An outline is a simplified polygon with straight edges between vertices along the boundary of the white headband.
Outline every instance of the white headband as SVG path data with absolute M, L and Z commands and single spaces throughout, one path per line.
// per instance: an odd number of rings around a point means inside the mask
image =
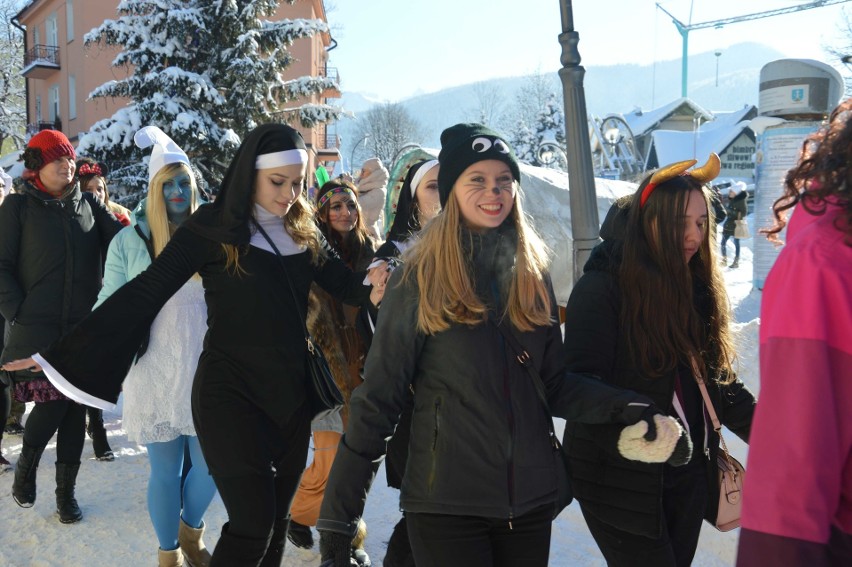
M 439 164 L 439 161 L 436 159 L 425 162 L 416 172 L 412 180 L 410 188 L 411 196 L 414 197 L 416 189 L 419 184 L 428 172 L 437 165 Z
M 285 166 L 306 164 L 308 161 L 308 155 L 306 150 L 302 149 L 291 149 L 277 152 L 259 155 L 256 159 L 256 169 L 270 169 Z

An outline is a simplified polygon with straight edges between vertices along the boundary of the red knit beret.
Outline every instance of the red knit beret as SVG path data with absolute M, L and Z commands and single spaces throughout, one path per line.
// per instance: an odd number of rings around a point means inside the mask
M 26 147 L 29 148 L 40 150 L 41 164 L 38 169 L 51 162 L 62 157 L 70 157 L 76 160 L 76 154 L 74 148 L 68 139 L 62 132 L 55 130 L 43 130 L 31 138 Z

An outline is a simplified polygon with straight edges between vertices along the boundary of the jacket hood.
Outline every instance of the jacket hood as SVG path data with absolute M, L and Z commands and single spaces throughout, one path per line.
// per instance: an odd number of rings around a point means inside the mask
M 747 198 L 747 191 L 743 191 L 737 194 L 732 198 L 729 199 L 730 202 L 735 202 L 743 200 Z
M 613 272 L 617 270 L 621 262 L 623 241 L 625 236 L 627 217 L 630 211 L 629 204 L 620 204 L 617 200 L 609 209 L 600 229 L 600 236 L 603 241 L 592 249 L 589 259 L 584 266 L 584 272 L 593 271 L 606 271 Z

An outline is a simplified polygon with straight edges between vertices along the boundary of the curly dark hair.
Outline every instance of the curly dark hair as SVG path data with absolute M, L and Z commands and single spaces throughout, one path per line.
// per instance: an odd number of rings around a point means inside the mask
M 28 147 L 24 151 L 22 156 L 23 158 L 25 168 L 34 171 L 38 171 L 44 165 L 44 161 L 41 149 L 39 148 Z
M 799 164 L 788 172 L 785 181 L 785 192 L 773 205 L 773 211 L 776 221 L 773 227 L 759 230 L 772 242 L 781 243 L 777 235 L 787 224 L 787 211 L 798 203 L 811 215 L 821 215 L 826 212 L 828 201 L 840 205 L 844 210 L 842 217 L 837 219 L 835 226 L 839 231 L 845 231 L 845 243 L 852 247 L 852 168 L 852 99 L 847 99 L 835 108 L 828 120 L 817 132 L 809 136 L 803 144 Z

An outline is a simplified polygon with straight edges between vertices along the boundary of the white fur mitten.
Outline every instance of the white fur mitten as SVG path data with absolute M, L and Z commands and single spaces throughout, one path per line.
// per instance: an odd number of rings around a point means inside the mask
M 685 431 L 676 419 L 660 414 L 653 415 L 656 428 L 656 438 L 647 441 L 646 436 L 648 429 L 648 422 L 641 420 L 623 429 L 618 440 L 618 451 L 626 459 L 650 463 L 664 463 L 671 457 L 681 437 L 685 435 Z

